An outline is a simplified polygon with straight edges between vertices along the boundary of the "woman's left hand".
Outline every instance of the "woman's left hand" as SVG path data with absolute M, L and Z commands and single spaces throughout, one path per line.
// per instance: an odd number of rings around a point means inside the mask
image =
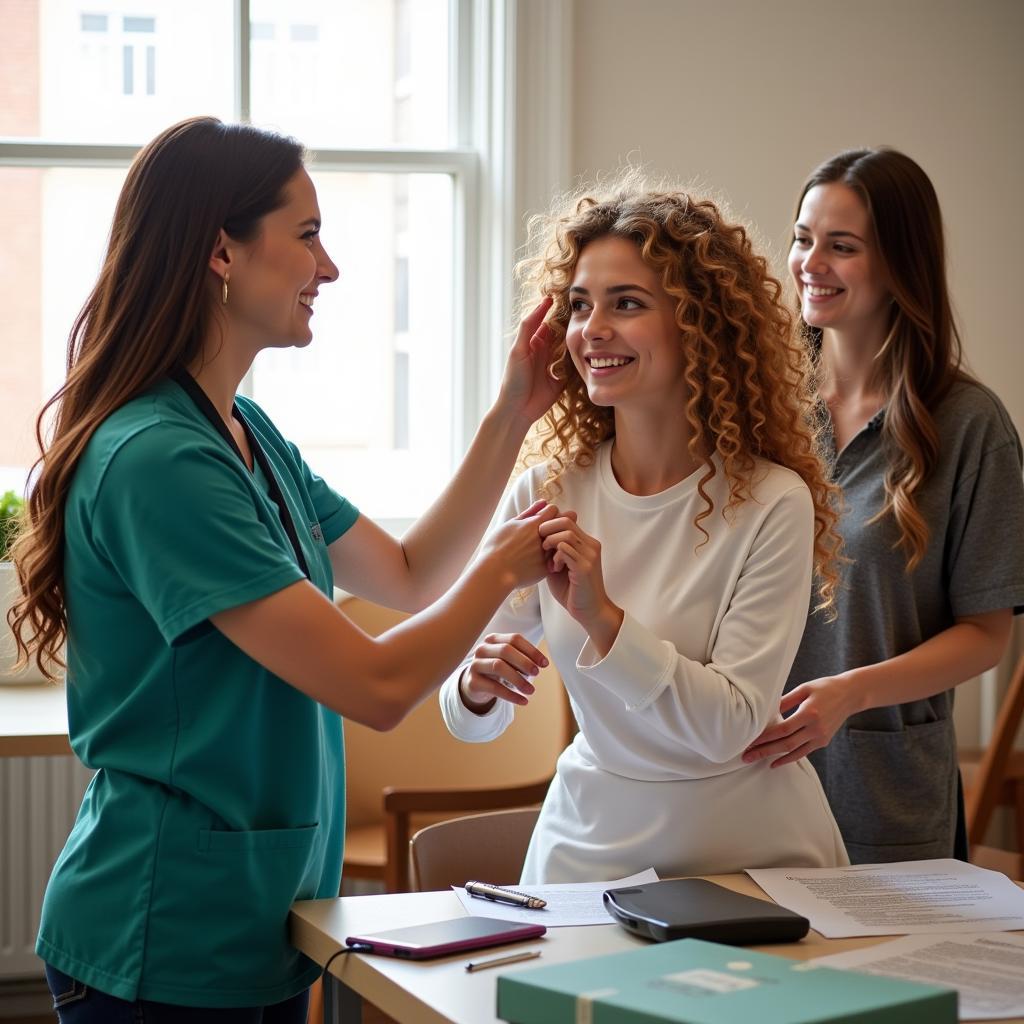
M 774 768 L 794 762 L 810 753 L 827 745 L 846 719 L 858 709 L 856 705 L 856 689 L 849 678 L 839 675 L 812 680 L 798 686 L 781 697 L 780 712 L 784 714 L 797 709 L 789 717 L 768 727 L 743 753 L 742 758 L 746 764 L 770 757 L 775 757 L 770 766 Z
M 543 522 L 539 527 L 543 548 L 549 559 L 548 585 L 553 596 L 587 632 L 603 657 L 610 650 L 623 620 L 623 613 L 607 596 L 603 580 L 600 542 L 579 527 L 573 512 Z
M 551 297 L 546 297 L 521 321 L 516 339 L 508 355 L 496 405 L 521 419 L 527 428 L 547 411 L 564 388 L 564 382 L 554 379 L 549 372 L 552 330 L 543 320 L 552 304 Z

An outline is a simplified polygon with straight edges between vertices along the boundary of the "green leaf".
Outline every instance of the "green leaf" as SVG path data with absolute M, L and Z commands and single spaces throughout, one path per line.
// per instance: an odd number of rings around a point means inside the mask
M 12 545 L 23 520 L 25 509 L 25 502 L 17 493 L 10 489 L 0 497 L 0 561 L 9 559 L 9 547 Z

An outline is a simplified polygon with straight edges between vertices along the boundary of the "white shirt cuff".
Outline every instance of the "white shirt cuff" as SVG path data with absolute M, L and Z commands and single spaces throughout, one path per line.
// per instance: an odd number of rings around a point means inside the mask
M 511 705 L 504 701 L 496 699 L 492 708 L 484 714 L 476 714 L 463 704 L 459 690 L 458 682 L 461 672 L 442 687 L 441 696 L 442 713 L 449 730 L 458 738 L 466 742 L 485 742 L 495 739 L 508 727 L 514 715 Z
M 577 669 L 619 696 L 629 710 L 640 710 L 655 700 L 669 681 L 677 655 L 673 644 L 660 639 L 625 612 L 622 624 L 611 648 L 602 659 L 588 637 L 576 661 Z

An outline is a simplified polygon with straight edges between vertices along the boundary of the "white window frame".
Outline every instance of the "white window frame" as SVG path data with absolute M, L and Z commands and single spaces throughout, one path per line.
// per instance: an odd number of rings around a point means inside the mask
M 569 44 L 573 0 L 450 0 L 451 119 L 455 143 L 446 149 L 318 149 L 310 152 L 316 170 L 400 173 L 444 173 L 452 176 L 454 199 L 453 398 L 450 463 L 453 471 L 495 393 L 510 334 L 513 294 L 511 274 L 516 250 L 522 245 L 525 213 L 548 206 L 551 196 L 567 187 L 569 176 L 571 50 Z M 87 144 L 0 138 L 0 166 L 127 168 L 141 146 L 114 144 Z M 250 0 L 234 0 L 234 117 L 241 122 L 250 121 Z M 381 519 L 382 526 L 400 534 L 410 521 Z M 248 377 L 242 386 L 243 393 L 252 385 Z

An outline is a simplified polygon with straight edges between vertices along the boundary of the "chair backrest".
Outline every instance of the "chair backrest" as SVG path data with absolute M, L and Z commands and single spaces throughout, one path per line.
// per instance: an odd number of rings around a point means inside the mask
M 495 811 L 447 820 L 427 827 L 415 833 L 410 842 L 413 891 L 435 891 L 462 884 L 472 879 L 503 885 L 515 885 L 520 876 L 530 838 L 539 814 L 539 807 Z
M 1018 661 L 1001 706 L 991 739 L 983 755 L 973 784 L 966 795 L 966 812 L 968 839 L 971 845 L 983 843 L 995 809 L 1001 803 L 1017 804 L 1018 814 L 1022 814 L 1021 803 L 1013 795 L 1024 782 L 1019 776 L 1022 757 L 1014 752 L 1014 743 L 1024 717 L 1024 653 Z M 1018 821 L 1018 833 L 1024 836 L 1024 822 Z
M 453 737 L 444 726 L 436 696 L 429 697 L 391 732 L 382 733 L 352 722 L 345 721 L 347 776 L 347 821 L 351 827 L 383 822 L 382 792 L 387 787 L 411 788 L 512 787 L 551 778 L 555 763 L 575 729 L 562 683 L 556 671 L 550 666 L 535 679 L 536 693 L 503 736 L 489 743 L 467 743 Z M 356 598 L 347 598 L 339 602 L 346 614 L 369 634 L 376 635 L 402 621 L 405 615 Z

